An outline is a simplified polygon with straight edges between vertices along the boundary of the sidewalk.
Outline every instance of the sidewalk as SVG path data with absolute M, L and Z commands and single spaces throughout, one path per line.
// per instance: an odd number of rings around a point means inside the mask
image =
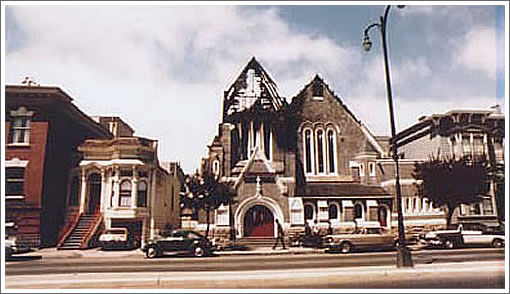
M 45 248 L 43 249 L 37 249 L 32 252 L 22 255 L 25 256 L 40 256 L 44 259 L 51 258 L 83 258 L 81 257 L 90 258 L 113 257 L 122 257 L 143 256 L 144 254 L 140 249 L 130 250 L 112 250 L 104 251 L 99 248 L 80 250 L 58 250 L 55 248 Z M 274 250 L 270 247 L 262 247 L 260 248 L 254 248 L 246 250 L 218 251 L 213 252 L 216 255 L 272 255 L 297 254 L 304 254 L 323 253 L 325 249 L 294 247 L 286 248 L 285 250 L 279 249 Z
M 130 250 L 112 250 L 104 251 L 99 248 L 80 250 L 58 250 L 55 248 L 46 248 L 42 249 L 37 249 L 32 252 L 17 256 L 39 256 L 44 259 L 51 258 L 51 259 L 58 258 L 83 258 L 120 257 L 124 257 L 143 256 L 144 254 L 140 249 Z M 215 251 L 214 254 L 219 256 L 238 255 L 280 255 L 303 254 L 315 254 L 324 253 L 325 249 L 302 247 L 288 247 L 284 250 L 280 248 L 274 250 L 270 247 L 259 247 L 257 248 L 250 248 L 246 250 L 225 250 Z M 418 247 L 409 247 L 413 251 L 421 249 Z

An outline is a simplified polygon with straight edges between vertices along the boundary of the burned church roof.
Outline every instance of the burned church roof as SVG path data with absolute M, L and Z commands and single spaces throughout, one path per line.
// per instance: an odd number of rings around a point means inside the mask
M 276 84 L 256 59 L 253 57 L 242 71 L 235 81 L 224 94 L 224 118 L 234 113 L 241 112 L 255 108 L 265 111 L 275 112 L 280 110 L 287 104 L 284 98 L 279 95 Z

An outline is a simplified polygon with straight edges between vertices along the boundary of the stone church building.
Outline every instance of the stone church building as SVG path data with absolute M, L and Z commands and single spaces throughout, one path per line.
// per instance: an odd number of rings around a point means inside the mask
M 215 237 L 227 235 L 233 225 L 237 238 L 271 238 L 277 235 L 275 220 L 283 224 L 288 236 L 303 231 L 305 222 L 313 225 L 316 221 L 324 232 L 330 225 L 335 232 L 351 231 L 357 226 L 371 225 L 396 228 L 396 211 L 393 205 L 395 196 L 390 189 L 386 190 L 381 183 L 394 180 L 393 165 L 389 152 L 389 138 L 374 136 L 317 74 L 289 103 L 278 92 L 276 84 L 256 59 L 252 58 L 232 85 L 224 93 L 222 121 L 218 128 L 218 133 L 208 147 L 208 157 L 203 159 L 202 169 L 215 174 L 224 181 L 233 184 L 237 194 L 234 205 L 221 207 L 216 211 L 212 226 Z M 444 225 L 443 212 L 432 208 L 424 211 L 428 225 Z M 205 222 L 200 217 L 196 223 L 195 229 L 202 230 Z

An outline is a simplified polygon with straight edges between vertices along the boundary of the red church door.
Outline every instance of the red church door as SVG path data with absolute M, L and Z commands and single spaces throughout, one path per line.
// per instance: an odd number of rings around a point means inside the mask
M 271 211 L 267 207 L 260 205 L 256 205 L 248 210 L 244 218 L 244 237 L 274 237 L 274 217 Z

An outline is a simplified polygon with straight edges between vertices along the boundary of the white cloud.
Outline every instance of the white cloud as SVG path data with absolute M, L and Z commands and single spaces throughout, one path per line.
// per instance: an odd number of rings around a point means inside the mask
M 9 6 L 19 28 L 23 29 L 23 39 L 11 35 L 7 40 L 16 44 L 6 55 L 6 82 L 18 84 L 25 75 L 33 76 L 43 85 L 59 85 L 75 99 L 75 103 L 87 114 L 118 115 L 132 125 L 138 135 L 160 140 L 160 160 L 180 160 L 186 172 L 194 171 L 216 133 L 221 117 L 223 93 L 252 56 L 256 56 L 279 86 L 282 95 L 291 98 L 318 72 L 343 101 L 375 134 L 389 134 L 389 126 L 383 63 L 380 53 L 365 54 L 360 48 L 358 38 L 355 48 L 349 46 L 355 42 L 332 40 L 331 35 L 293 32 L 275 9 L 240 9 L 234 6 Z M 409 49 L 406 54 L 393 56 L 391 67 L 398 130 L 415 123 L 420 115 L 445 112 L 458 106 L 484 108 L 494 99 L 482 84 L 451 87 L 460 72 L 482 72 L 493 79 L 496 70 L 492 59 L 495 39 L 488 28 L 457 23 L 469 17 L 470 10 L 456 7 L 414 6 L 394 11 L 408 17 L 405 22 L 410 23 L 420 17 L 435 19 L 416 26 L 406 25 L 406 32 L 398 32 L 397 22 L 393 23 L 396 36 L 419 36 L 416 42 L 423 46 L 443 44 L 449 51 L 440 50 L 431 54 L 425 50 L 417 54 Z M 444 41 L 451 33 L 445 37 L 437 33 L 436 26 L 428 27 L 424 34 L 417 30 L 430 25 L 441 26 L 440 18 L 448 19 L 450 27 L 472 29 L 447 45 Z M 452 48 L 453 54 L 452 62 L 443 62 Z M 438 54 L 446 55 L 438 61 Z M 347 30 L 359 26 L 341 28 Z M 482 97 L 474 93 L 484 93 Z
M 462 40 L 457 44 L 453 44 L 455 49 L 454 59 L 457 64 L 461 65 L 470 70 L 478 70 L 484 72 L 489 78 L 494 79 L 496 76 L 496 33 L 493 27 L 475 27 L 466 32 Z M 455 40 L 451 43 L 459 41 Z
M 151 6 L 147 7 L 111 6 L 25 6 L 10 8 L 19 25 L 26 34 L 26 42 L 21 48 L 6 55 L 6 82 L 19 83 L 24 75 L 34 76 L 42 85 L 59 85 L 76 99 L 75 103 L 88 114 L 119 115 L 133 126 L 137 135 L 160 140 L 160 159 L 180 160 L 187 172 L 195 170 L 217 130 L 217 124 L 221 119 L 222 94 L 251 56 L 257 56 L 279 85 L 284 96 L 292 97 L 315 72 L 336 78 L 347 74 L 358 59 L 358 53 L 341 47 L 325 37 L 292 33 L 273 9 L 253 11 L 249 14 L 231 6 Z

